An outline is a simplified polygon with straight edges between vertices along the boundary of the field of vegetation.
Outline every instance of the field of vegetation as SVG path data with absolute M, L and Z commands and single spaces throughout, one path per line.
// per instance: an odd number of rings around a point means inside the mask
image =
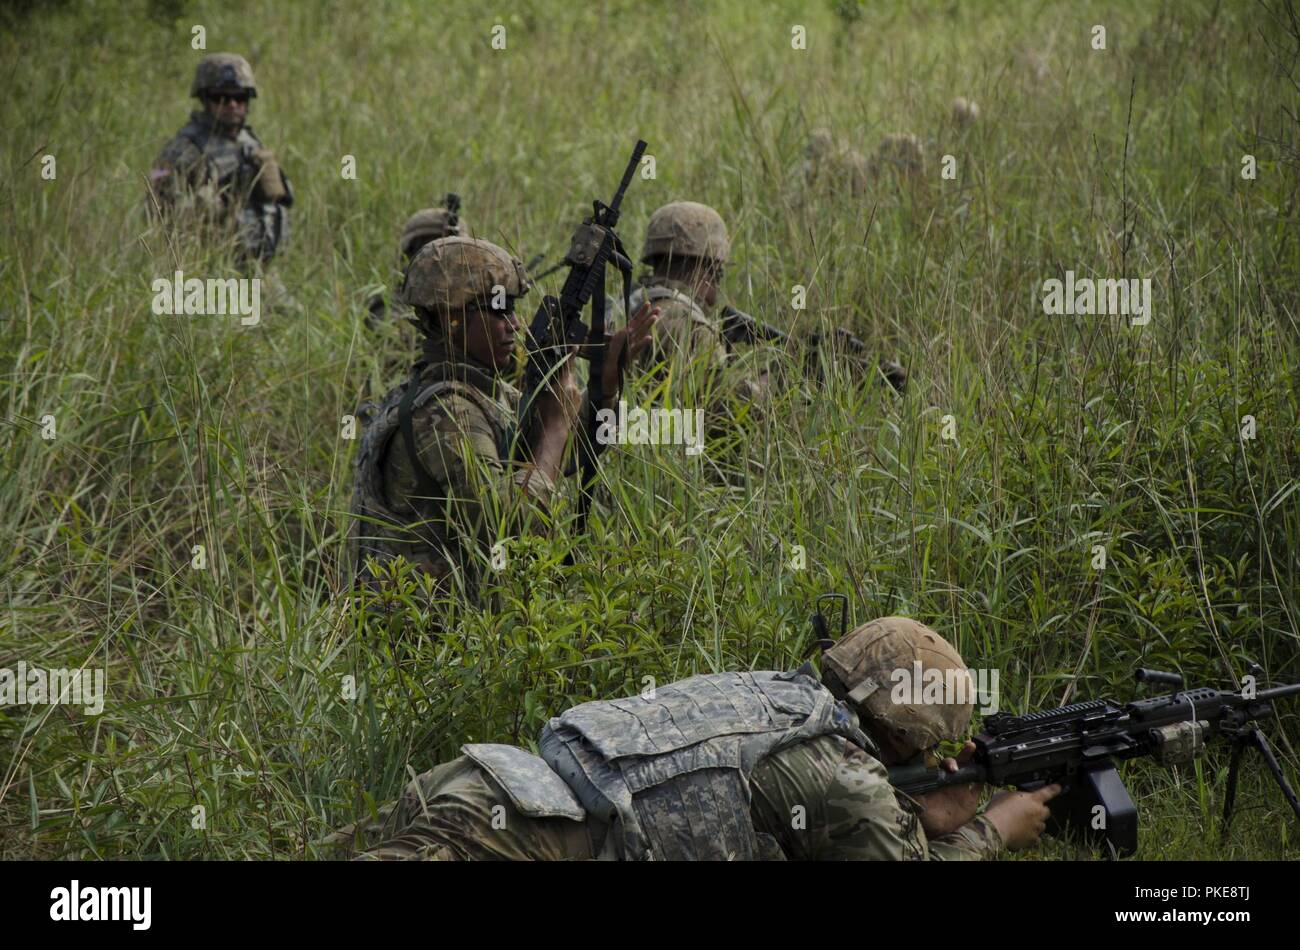
M 1284 0 L 1156 0 L 1152 2 L 739 2 L 300 3 L 155 1 L 13 6 L 0 13 L 7 93 L 0 102 L 0 397 L 5 435 L 0 480 L 0 664 L 105 670 L 105 711 L 48 705 L 0 707 L 0 858 L 315 858 L 328 831 L 368 813 L 467 741 L 533 742 L 545 720 L 571 704 L 705 671 L 787 668 L 803 661 L 815 597 L 844 591 L 855 622 L 901 613 L 935 626 L 973 666 L 999 669 L 1002 708 L 1019 711 L 1090 697 L 1130 698 L 1135 666 L 1181 671 L 1196 684 L 1233 687 L 1253 659 L 1278 683 L 1300 681 L 1300 31 Z M 431 602 L 423 579 L 404 573 L 378 598 L 357 596 L 340 579 L 355 441 L 343 437 L 344 417 L 403 378 L 410 348 L 399 327 L 365 328 L 366 294 L 397 279 L 396 232 L 408 214 L 457 191 L 475 235 L 554 261 L 592 198 L 607 199 L 638 136 L 655 158 L 655 177 L 632 182 L 621 230 L 636 250 L 654 208 L 684 198 L 717 207 L 734 236 L 725 299 L 796 335 L 842 325 L 910 369 L 907 395 L 834 364 L 818 379 L 796 371 L 727 446 L 700 459 L 666 447 L 615 447 L 605 454 L 600 503 L 584 537 L 570 530 L 573 504 L 560 505 L 550 533 L 518 541 L 475 605 Z M 273 266 L 294 299 L 243 327 L 237 317 L 154 315 L 153 279 L 234 274 L 228 250 L 171 239 L 144 211 L 149 164 L 188 116 L 196 23 L 209 50 L 242 52 L 258 75 L 249 121 L 278 156 L 297 193 L 291 242 Z M 1188 768 L 1125 767 L 1142 819 L 1139 856 L 1151 859 L 1276 858 L 1300 855 L 1300 828 L 1259 763 L 1250 759 L 1230 837 L 1219 840 L 1226 755 L 1218 749 Z M 888 133 L 914 132 L 927 150 L 919 178 L 882 175 L 860 194 L 800 172 L 814 129 L 869 155 Z M 1152 320 L 1045 314 L 1042 283 L 1066 274 L 1152 280 Z M 1292 780 L 1300 782 L 1300 702 L 1267 729 Z M 963 128 L 950 115 L 954 96 L 978 101 L 980 121 Z M 1082 855 L 1051 840 L 1028 859 Z

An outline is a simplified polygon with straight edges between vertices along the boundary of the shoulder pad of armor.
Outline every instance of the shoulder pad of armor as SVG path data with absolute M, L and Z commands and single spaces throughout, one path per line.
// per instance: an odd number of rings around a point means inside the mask
M 658 306 L 663 317 L 674 313 L 687 316 L 694 321 L 707 325 L 712 326 L 703 308 L 687 294 L 673 288 L 658 286 L 646 287 L 645 299 Z
M 571 789 L 541 758 L 515 746 L 499 744 L 469 744 L 462 746 L 462 752 L 487 772 L 509 797 L 517 809 L 526 816 L 536 818 L 561 817 L 576 821 L 585 821 L 586 813 Z

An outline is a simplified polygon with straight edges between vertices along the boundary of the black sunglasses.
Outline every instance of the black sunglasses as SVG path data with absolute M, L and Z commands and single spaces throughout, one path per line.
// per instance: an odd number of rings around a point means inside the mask
M 504 318 L 515 314 L 515 297 L 507 297 L 505 306 L 501 308 L 493 307 L 490 298 L 482 298 L 470 301 L 466 306 L 467 312 L 475 312 L 491 316 Z
M 250 97 L 248 93 L 217 93 L 211 94 L 207 97 L 209 101 L 215 104 L 222 104 L 226 102 L 243 103 L 247 103 Z

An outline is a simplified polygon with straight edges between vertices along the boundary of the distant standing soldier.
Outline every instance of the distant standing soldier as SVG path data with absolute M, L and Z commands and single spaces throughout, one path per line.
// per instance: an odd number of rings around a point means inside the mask
M 430 242 L 446 237 L 466 235 L 468 228 L 459 213 L 461 202 L 460 195 L 448 192 L 441 207 L 432 207 L 423 209 L 410 216 L 401 229 L 398 247 L 404 272 L 420 249 Z M 367 302 L 368 322 L 373 325 L 391 316 L 395 320 L 413 317 L 413 312 L 410 307 L 395 299 L 391 299 L 391 295 L 386 289 L 373 294 Z
M 252 69 L 243 57 L 227 52 L 205 56 L 198 65 L 189 95 L 199 99 L 203 109 L 191 113 L 190 120 L 159 154 L 149 175 L 152 199 L 160 213 L 176 218 L 195 213 L 204 223 L 236 236 L 236 252 L 242 263 L 269 262 L 288 235 L 288 209 L 293 203 L 293 191 L 272 150 L 265 148 L 246 122 L 250 99 L 258 96 Z

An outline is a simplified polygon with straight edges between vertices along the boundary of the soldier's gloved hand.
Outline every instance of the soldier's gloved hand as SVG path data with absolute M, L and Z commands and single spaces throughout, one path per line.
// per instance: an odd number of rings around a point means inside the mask
M 923 808 L 919 818 L 928 837 L 940 837 L 958 830 L 976 815 L 985 785 L 978 783 L 964 783 L 945 788 L 935 792 L 914 796 Z M 953 773 L 975 753 L 975 743 L 968 741 L 956 758 L 948 757 L 943 760 L 942 767 Z
M 1009 791 L 1000 792 L 993 797 L 985 813 L 997 829 L 1006 847 L 1013 852 L 1036 845 L 1044 830 L 1050 812 L 1046 803 L 1061 792 L 1061 786 L 1053 784 L 1031 792 Z
M 265 148 L 258 148 L 252 152 L 253 159 L 260 167 L 257 183 L 258 198 L 267 203 L 276 203 L 285 199 L 288 194 L 279 165 L 272 150 Z
M 650 343 L 653 328 L 660 314 L 660 309 L 646 300 L 630 318 L 626 328 L 616 332 L 611 338 L 604 366 L 603 383 L 607 401 L 612 407 L 621 386 L 620 361 L 623 367 L 630 367 Z

